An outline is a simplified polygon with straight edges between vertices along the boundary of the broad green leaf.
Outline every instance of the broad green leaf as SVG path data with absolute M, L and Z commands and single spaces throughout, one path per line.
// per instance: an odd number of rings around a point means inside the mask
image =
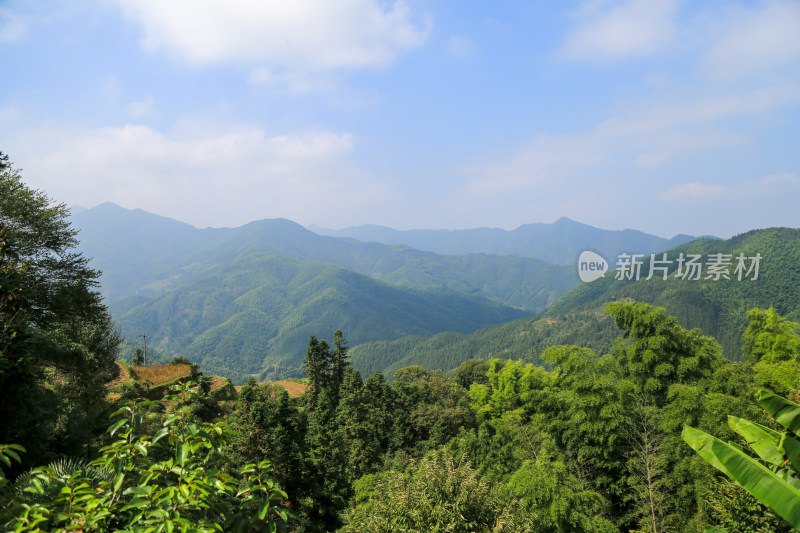
M 114 418 L 122 414 L 130 411 L 130 408 L 126 407 L 124 407 L 119 409 L 110 415 L 109 418 Z
M 800 436 L 800 406 L 786 399 L 765 390 L 758 391 L 758 403 L 773 416 L 777 422 L 788 429 L 796 435 Z
M 177 450 L 176 460 L 176 464 L 184 465 L 191 448 L 190 444 L 184 442 Z
M 123 419 L 119 420 L 110 427 L 109 430 L 110 435 L 113 436 L 118 429 L 123 425 L 126 423 L 126 419 Z
M 146 499 L 140 498 L 134 498 L 131 502 L 120 509 L 123 511 L 130 509 L 140 509 L 148 506 L 150 502 Z
M 6 449 L 1 452 L 17 461 L 17 462 L 21 462 L 20 456 L 13 450 L 11 449 Z
M 168 428 L 164 427 L 158 430 L 153 437 L 152 442 L 153 443 L 155 443 L 166 435 L 168 434 Z
M 261 507 L 259 511 L 258 516 L 260 520 L 264 520 L 266 516 L 270 506 L 271 501 L 267 500 L 266 500 Z
M 122 485 L 125 476 L 125 472 L 124 471 L 119 473 L 114 477 L 113 484 L 113 489 L 115 493 L 119 491 Z
M 682 435 L 683 439 L 704 459 L 742 486 L 758 500 L 796 528 L 800 528 L 800 491 L 779 477 L 762 464 L 717 438 L 689 426 L 685 426 Z
M 800 441 L 787 433 L 783 433 L 779 446 L 779 451 L 783 452 L 789 459 L 795 470 L 800 471 Z
M 188 473 L 188 471 L 180 466 L 178 465 L 174 465 L 169 471 L 176 474 L 180 476 L 186 476 Z
M 782 452 L 777 448 L 780 441 L 781 434 L 763 426 L 735 416 L 728 416 L 728 423 L 732 430 L 744 437 L 750 447 L 765 461 L 778 467 L 782 466 L 785 460 Z

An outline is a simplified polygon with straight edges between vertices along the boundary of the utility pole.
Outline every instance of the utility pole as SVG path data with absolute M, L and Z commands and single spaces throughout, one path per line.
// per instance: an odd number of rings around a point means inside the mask
M 144 344 L 144 365 L 145 367 L 147 363 L 146 340 L 146 339 L 150 337 L 145 333 L 144 333 L 140 336 L 143 338 Z

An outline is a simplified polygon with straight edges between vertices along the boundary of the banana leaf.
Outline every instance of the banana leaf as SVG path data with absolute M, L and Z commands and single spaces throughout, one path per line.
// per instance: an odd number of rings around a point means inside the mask
M 764 390 L 760 390 L 757 395 L 758 403 L 774 417 L 776 421 L 796 435 L 800 436 L 800 406 L 786 399 Z
M 800 491 L 779 477 L 764 465 L 723 441 L 704 432 L 685 425 L 682 435 L 683 439 L 704 459 L 735 481 L 762 503 L 771 509 L 795 528 L 800 528 Z
M 744 419 L 733 416 L 728 416 L 728 423 L 732 430 L 744 437 L 748 444 L 762 460 L 778 467 L 782 467 L 785 461 L 784 454 L 780 451 L 778 447 L 781 441 L 781 434 L 768 428 Z

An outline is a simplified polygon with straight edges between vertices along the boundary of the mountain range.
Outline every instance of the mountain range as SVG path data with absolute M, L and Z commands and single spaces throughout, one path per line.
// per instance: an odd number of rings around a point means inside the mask
M 779 314 L 795 322 L 800 321 L 800 229 L 784 228 L 769 228 L 750 231 L 727 240 L 701 239 L 672 248 L 656 256 L 657 261 L 665 260 L 673 262 L 654 265 L 667 267 L 665 280 L 661 271 L 649 279 L 650 257 L 643 258 L 638 280 L 633 272 L 630 278 L 610 272 L 600 279 L 578 285 L 564 295 L 543 314 L 493 326 L 469 334 L 443 333 L 428 337 L 411 336 L 391 341 L 377 341 L 356 346 L 351 353 L 354 366 L 367 373 L 381 370 L 390 375 L 397 369 L 411 365 L 450 370 L 469 359 L 494 357 L 520 359 L 544 366 L 539 356 L 549 345 L 570 344 L 592 348 L 597 353 L 608 353 L 620 332 L 603 310 L 607 303 L 622 300 L 633 300 L 663 307 L 686 328 L 697 328 L 719 341 L 727 359 L 742 360 L 742 336 L 748 324 L 746 312 L 755 307 L 774 307 Z M 699 272 L 699 279 L 679 275 L 689 273 L 685 265 L 678 265 L 682 253 L 684 260 L 697 255 L 704 270 Z M 730 263 L 726 270 L 728 277 L 717 276 L 707 268 L 717 254 Z M 753 258 L 759 257 L 757 268 L 742 272 L 741 280 L 736 270 L 740 253 L 748 270 L 753 266 Z
M 235 228 L 199 228 L 136 209 L 129 210 L 110 203 L 74 212 L 71 223 L 80 230 L 81 249 L 103 273 L 102 292 L 127 341 L 124 351 L 133 351 L 135 339 L 146 331 L 151 347 L 167 356 L 183 356 L 200 363 L 209 371 L 233 377 L 237 382 L 254 373 L 264 378 L 298 376 L 308 336 L 328 337 L 337 329 L 342 329 L 358 356 L 359 346 L 406 340 L 468 335 L 479 329 L 542 313 L 579 282 L 575 265 L 550 263 L 534 255 L 547 252 L 564 263 L 574 260 L 582 249 L 654 252 L 668 240 L 631 230 L 621 232 L 602 230 L 564 219 L 550 225 L 534 224 L 501 234 L 504 230 L 460 230 L 452 233 L 453 241 L 443 247 L 459 251 L 470 233 L 491 235 L 472 239 L 474 253 L 449 255 L 415 249 L 407 245 L 359 241 L 353 238 L 320 235 L 286 219 L 264 219 Z M 527 239 L 527 256 L 490 254 L 499 247 L 492 236 L 506 235 L 506 250 Z M 678 235 L 678 242 L 692 238 Z M 444 234 L 434 232 L 442 243 Z
M 630 229 L 622 230 L 603 230 L 562 217 L 552 224 L 536 223 L 522 225 L 513 230 L 494 228 L 484 228 L 453 230 L 440 230 L 422 229 L 401 231 L 379 225 L 363 225 L 337 230 L 328 229 L 311 225 L 309 229 L 321 235 L 349 238 L 365 242 L 377 242 L 385 244 L 400 244 L 436 253 L 460 255 L 478 253 L 532 257 L 554 264 L 567 265 L 576 265 L 579 252 L 590 247 L 606 257 L 615 257 L 621 253 L 648 254 L 657 251 L 665 250 L 697 238 L 692 236 L 680 234 L 668 239 Z

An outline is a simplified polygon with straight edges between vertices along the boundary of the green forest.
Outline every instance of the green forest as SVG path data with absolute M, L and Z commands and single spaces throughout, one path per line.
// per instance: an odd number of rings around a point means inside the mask
M 401 367 L 416 364 L 424 367 L 451 370 L 470 358 L 497 357 L 519 359 L 546 367 L 547 363 L 541 356 L 546 348 L 562 344 L 574 344 L 604 353 L 610 349 L 619 332 L 603 309 L 613 301 L 639 301 L 666 308 L 686 329 L 698 328 L 718 340 L 726 359 L 742 361 L 742 337 L 748 325 L 747 311 L 755 307 L 764 308 L 775 307 L 779 314 L 793 321 L 800 319 L 800 228 L 769 228 L 751 231 L 726 240 L 700 239 L 663 252 L 673 259 L 681 254 L 706 256 L 714 253 L 753 256 L 759 253 L 762 257 L 757 280 L 731 278 L 688 280 L 679 278 L 675 261 L 667 271 L 665 280 L 658 276 L 646 280 L 652 258 L 646 255 L 641 262 L 641 279 L 617 279 L 613 272 L 591 283 L 582 283 L 559 298 L 542 314 L 492 326 L 470 333 L 447 332 L 428 337 L 412 336 L 393 340 L 362 343 L 354 347 L 352 354 L 354 366 L 363 372 L 381 370 L 388 375 Z
M 198 228 L 138 210 L 127 210 L 109 203 L 69 216 L 74 227 L 80 229 L 80 246 L 93 268 L 103 269 L 100 290 L 123 334 L 132 340 L 146 330 L 157 353 L 171 354 L 157 360 L 168 363 L 172 356 L 182 356 L 202 365 L 208 371 L 228 376 L 241 385 L 253 373 L 265 379 L 302 375 L 303 346 L 311 333 L 344 329 L 353 345 L 414 335 L 427 336 L 445 332 L 471 333 L 475 330 L 540 312 L 577 283 L 571 268 L 528 257 L 484 255 L 445 256 L 401 246 L 366 243 L 318 235 L 287 219 L 260 220 L 237 228 Z M 136 346 L 129 339 L 123 348 L 130 354 Z
M 67 207 L 28 187 L 6 156 L 0 155 L 0 445 L 0 529 L 10 531 L 572 532 L 665 532 L 669 531 L 788 532 L 800 526 L 800 343 L 790 289 L 766 283 L 767 295 L 729 292 L 725 320 L 738 325 L 736 342 L 722 342 L 654 304 L 619 295 L 602 283 L 579 289 L 598 294 L 567 293 L 589 307 L 555 308 L 551 314 L 499 326 L 521 342 L 548 337 L 523 357 L 499 343 L 491 356 L 475 357 L 452 348 L 463 336 L 403 337 L 397 343 L 435 342 L 455 353 L 450 359 L 427 359 L 424 367 L 394 356 L 372 363 L 349 348 L 346 334 L 356 323 L 291 339 L 301 353 L 304 394 L 291 397 L 286 388 L 251 377 L 238 391 L 229 382 L 215 390 L 208 369 L 185 358 L 173 360 L 177 375 L 190 374 L 157 387 L 130 381 L 109 388 L 131 357 L 98 289 L 101 275 L 81 253 Z M 235 277 L 226 278 L 230 305 L 244 305 L 248 298 L 280 298 L 280 282 L 237 301 Z M 320 276 L 295 262 L 269 258 L 282 264 L 285 285 Z M 242 312 L 241 321 L 266 322 L 266 318 Z M 326 288 L 313 284 L 304 288 L 311 295 Z M 777 272 L 764 268 L 765 280 L 776 280 Z M 380 293 L 363 300 L 380 306 Z M 785 257 L 788 262 L 798 253 L 795 246 Z M 161 309 L 176 309 L 168 298 Z M 352 283 L 358 290 L 380 290 Z

